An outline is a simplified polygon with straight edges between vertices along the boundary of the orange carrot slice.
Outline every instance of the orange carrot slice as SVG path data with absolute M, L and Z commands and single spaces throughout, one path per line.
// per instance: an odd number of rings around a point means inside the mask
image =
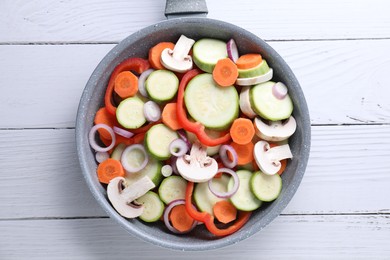
M 94 124 L 105 124 L 111 127 L 111 128 L 114 126 L 118 126 L 118 124 L 115 116 L 108 112 L 108 110 L 103 107 L 96 112 L 94 120 Z M 98 131 L 99 135 L 104 138 L 108 140 L 111 140 L 111 136 L 109 132 L 106 130 L 102 128 L 99 128 Z
M 172 224 L 172 226 L 181 232 L 185 232 L 191 229 L 193 224 L 194 220 L 187 212 L 185 206 L 185 204 L 181 204 L 174 207 L 171 211 L 169 215 L 169 219 Z
M 149 62 L 154 69 L 165 69 L 160 60 L 162 51 L 167 48 L 173 49 L 175 45 L 174 43 L 170 42 L 160 42 L 149 50 L 149 58 L 148 56 Z
M 169 103 L 165 105 L 162 112 L 162 122 L 171 129 L 175 131 L 182 128 L 182 127 L 178 121 L 177 118 L 177 103 Z
M 214 204 L 213 208 L 213 212 L 216 219 L 222 223 L 226 224 L 231 222 L 236 219 L 237 215 L 237 210 L 235 206 L 230 202 L 226 200 L 221 200 Z
M 251 142 L 254 135 L 255 135 L 255 131 L 254 126 L 251 120 L 244 118 L 238 118 L 234 120 L 232 125 L 230 129 L 230 134 L 232 139 L 235 143 L 243 145 Z
M 236 65 L 230 58 L 226 58 L 224 59 L 220 59 L 216 64 L 216 65 L 213 70 L 213 78 L 216 83 L 220 86 L 225 87 L 232 86 L 235 82 L 237 80 L 238 74 L 238 70 Z
M 245 165 L 254 161 L 253 148 L 254 150 L 254 144 L 251 142 L 248 143 L 243 145 L 233 142 L 229 144 L 233 147 L 237 154 L 238 160 L 238 165 Z
M 100 182 L 103 183 L 108 184 L 110 180 L 111 180 L 116 177 L 123 177 L 125 176 L 125 172 L 120 161 L 110 158 L 109 158 L 98 165 L 97 170 L 97 175 Z
M 249 69 L 255 67 L 261 63 L 262 61 L 262 56 L 259 54 L 247 54 L 240 56 L 236 62 L 238 69 Z
M 116 76 L 114 86 L 114 90 L 116 94 L 118 94 L 119 97 L 123 99 L 134 96 L 138 91 L 138 78 L 132 72 L 128 71 L 123 71 Z

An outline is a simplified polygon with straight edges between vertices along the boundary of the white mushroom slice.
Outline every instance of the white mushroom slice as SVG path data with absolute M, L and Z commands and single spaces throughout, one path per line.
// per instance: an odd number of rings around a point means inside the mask
M 190 55 L 188 55 L 195 41 L 182 35 L 176 43 L 174 49 L 172 50 L 168 48 L 164 49 L 161 55 L 160 59 L 163 66 L 168 69 L 176 72 L 183 73 L 187 71 L 192 69 L 193 63 L 192 59 Z
M 283 122 L 281 121 L 270 121 L 269 124 L 266 123 L 261 119 L 257 117 L 255 118 L 254 122 L 256 133 L 257 136 L 264 140 L 276 142 L 282 141 L 287 139 L 292 135 L 293 135 L 296 129 L 296 121 L 294 117 L 290 116 L 288 119 Z
M 282 145 L 271 148 L 268 142 L 264 141 L 260 141 L 255 144 L 254 150 L 254 154 L 255 160 L 257 164 L 262 172 L 269 175 L 274 175 L 280 170 L 281 166 L 280 160 L 291 158 L 293 157 L 289 145 L 287 144 Z
M 257 116 L 257 115 L 253 110 L 251 106 L 250 100 L 250 96 L 249 91 L 250 91 L 250 87 L 243 87 L 240 93 L 239 100 L 239 105 L 241 110 L 244 114 L 250 118 L 253 118 Z
M 206 149 L 196 142 L 192 146 L 190 153 L 190 155 L 185 155 L 178 158 L 176 162 L 177 169 L 181 176 L 185 179 L 192 182 L 205 182 L 213 178 L 217 174 L 218 168 L 218 164 L 215 159 L 208 156 Z
M 125 178 L 121 177 L 116 177 L 110 181 L 107 187 L 107 196 L 114 208 L 118 213 L 124 217 L 129 218 L 134 218 L 139 216 L 143 213 L 144 207 L 142 206 L 131 204 L 134 200 L 144 195 L 148 191 L 154 188 L 155 185 L 147 175 L 126 188 L 122 189 L 123 186 L 126 182 Z
M 250 78 L 237 78 L 236 83 L 237 85 L 242 86 L 249 86 L 265 82 L 271 80 L 273 76 L 273 70 L 271 67 L 268 72 L 262 75 Z

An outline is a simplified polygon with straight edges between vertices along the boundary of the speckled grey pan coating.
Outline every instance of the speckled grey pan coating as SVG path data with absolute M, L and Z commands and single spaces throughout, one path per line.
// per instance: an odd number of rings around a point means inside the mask
M 296 191 L 304 174 L 309 155 L 311 134 L 309 113 L 303 93 L 297 80 L 290 68 L 280 56 L 265 42 L 253 34 L 237 26 L 224 22 L 207 18 L 179 18 L 167 20 L 141 30 L 126 38 L 110 51 L 99 64 L 93 73 L 86 86 L 80 101 L 76 122 L 76 132 L 77 150 L 82 172 L 91 191 L 98 202 L 111 218 L 117 222 L 133 236 L 158 246 L 178 250 L 200 251 L 221 248 L 241 241 L 258 232 L 278 216 L 287 205 Z M 146 58 L 149 48 L 161 41 L 170 41 L 175 42 L 181 34 L 196 40 L 204 37 L 215 38 L 227 41 L 231 38 L 235 39 L 241 53 L 246 53 L 250 52 L 261 53 L 268 63 L 274 70 L 274 81 L 281 81 L 287 85 L 294 104 L 293 114 L 298 124 L 296 132 L 289 140 L 294 157 L 288 165 L 286 172 L 282 175 L 283 187 L 281 194 L 275 202 L 265 204 L 253 214 L 249 221 L 241 230 L 227 237 L 215 238 L 201 225 L 189 234 L 180 236 L 170 233 L 161 222 L 153 224 L 146 224 L 136 219 L 130 220 L 125 219 L 118 215 L 107 200 L 105 190 L 99 182 L 95 172 L 97 165 L 94 158 L 94 154 L 88 143 L 88 133 L 93 124 L 94 113 L 103 105 L 103 98 L 109 77 L 115 66 L 125 59 L 131 57 L 142 57 Z

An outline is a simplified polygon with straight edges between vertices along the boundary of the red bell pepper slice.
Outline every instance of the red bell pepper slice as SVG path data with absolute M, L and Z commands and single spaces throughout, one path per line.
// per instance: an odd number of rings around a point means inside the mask
M 210 232 L 216 236 L 226 236 L 231 234 L 239 230 L 249 219 L 251 215 L 251 212 L 239 211 L 237 220 L 231 225 L 225 229 L 221 229 L 216 226 L 214 222 L 214 216 L 206 212 L 200 212 L 196 210 L 192 203 L 192 197 L 194 186 L 194 182 L 188 182 L 187 184 L 185 198 L 185 206 L 188 213 L 192 218 L 196 220 L 204 223 L 206 227 Z
M 221 137 L 217 138 L 210 138 L 205 131 L 205 126 L 198 122 L 194 122 L 190 121 L 187 117 L 186 110 L 184 106 L 184 92 L 187 85 L 189 81 L 197 75 L 201 73 L 201 71 L 197 69 L 194 69 L 187 72 L 183 77 L 180 82 L 177 98 L 177 117 L 178 121 L 182 127 L 186 130 L 195 134 L 201 143 L 207 146 L 215 146 L 226 142 L 230 140 L 230 133 L 227 133 Z
M 150 64 L 149 64 L 148 60 L 147 60 L 140 58 L 128 58 L 115 67 L 115 68 L 111 75 L 105 94 L 105 106 L 107 110 L 110 114 L 115 115 L 116 113 L 116 108 L 112 103 L 112 96 L 114 88 L 115 79 L 119 73 L 123 72 L 124 71 L 134 71 L 139 74 L 150 68 Z

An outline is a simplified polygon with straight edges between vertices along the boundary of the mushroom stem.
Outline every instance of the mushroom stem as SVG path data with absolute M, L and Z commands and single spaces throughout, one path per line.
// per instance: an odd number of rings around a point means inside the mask
M 281 166 L 280 160 L 291 158 L 293 157 L 289 145 L 287 144 L 282 145 L 271 148 L 268 142 L 264 141 L 260 141 L 255 144 L 254 150 L 254 156 L 257 164 L 263 173 L 270 175 L 276 174 L 280 170 Z
M 110 181 L 107 187 L 107 195 L 112 205 L 119 214 L 124 217 L 129 218 L 134 218 L 139 216 L 143 213 L 144 207 L 135 205 L 132 202 L 146 193 L 146 192 L 155 187 L 154 183 L 151 180 L 147 175 L 131 185 L 122 190 L 122 187 L 125 183 L 125 178 L 121 177 L 116 177 Z
M 173 58 L 176 60 L 184 60 L 188 55 L 192 47 L 195 42 L 194 40 L 186 37 L 187 36 L 181 35 L 178 41 L 177 41 L 173 50 Z
M 145 176 L 135 182 L 131 185 L 122 190 L 121 194 L 120 192 L 120 197 L 128 204 L 132 202 L 138 198 L 142 196 L 148 191 L 154 188 L 156 186 L 155 185 L 148 176 Z
M 267 152 L 266 155 L 269 159 L 271 161 L 276 165 L 279 165 L 281 160 L 286 159 L 294 157 L 293 156 L 290 149 L 289 145 L 287 144 L 282 145 L 273 147 L 274 148 L 270 148 L 268 143 L 268 147 L 269 147 Z

